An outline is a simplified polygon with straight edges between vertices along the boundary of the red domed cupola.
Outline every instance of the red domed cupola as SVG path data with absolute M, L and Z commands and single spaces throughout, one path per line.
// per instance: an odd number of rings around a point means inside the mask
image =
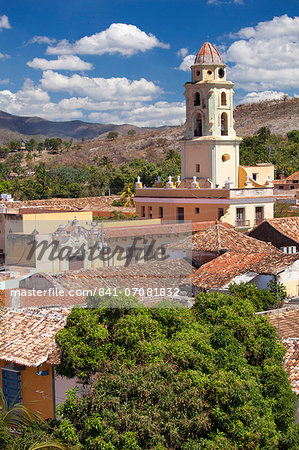
M 202 46 L 198 52 L 195 59 L 194 64 L 223 64 L 221 57 L 215 46 L 208 42 L 207 42 L 202 45 Z

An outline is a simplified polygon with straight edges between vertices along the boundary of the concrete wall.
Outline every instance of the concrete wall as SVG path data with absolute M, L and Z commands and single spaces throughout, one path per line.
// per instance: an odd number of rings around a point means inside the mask
M 288 296 L 299 296 L 299 260 L 297 260 L 291 265 L 287 268 L 278 276 L 279 282 L 281 282 L 286 288 Z

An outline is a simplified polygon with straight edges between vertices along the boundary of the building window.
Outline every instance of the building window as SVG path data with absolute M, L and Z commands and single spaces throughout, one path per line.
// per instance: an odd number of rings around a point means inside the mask
M 21 372 L 12 368 L 8 365 L 2 369 L 2 389 L 4 397 L 9 407 L 15 403 L 22 403 L 21 386 Z
M 220 68 L 218 72 L 219 78 L 223 78 L 225 74 L 225 72 L 223 68 Z
M 257 225 L 261 223 L 264 219 L 264 208 L 262 207 L 256 207 L 255 210 L 255 225 Z
M 252 176 L 253 180 L 256 181 L 257 181 L 258 175 L 258 173 L 253 173 Z
M 159 217 L 162 218 L 163 218 L 163 207 L 159 207 Z
M 290 189 L 294 189 L 294 186 L 292 185 L 290 185 Z
M 222 208 L 218 208 L 218 221 L 224 214 L 224 209 Z
M 199 77 L 200 75 L 200 71 L 198 69 L 196 72 L 196 76 Z
M 198 112 L 195 116 L 194 121 L 194 136 L 202 136 L 202 115 L 199 113 Z
M 145 217 L 145 206 L 142 206 L 141 209 L 141 217 Z
M 208 70 L 207 73 L 208 75 L 212 75 L 212 71 L 210 70 Z
M 201 208 L 197 207 L 195 209 L 195 214 L 200 214 L 200 209 Z
M 151 220 L 153 215 L 152 206 L 149 206 L 148 209 L 148 216 Z
M 177 220 L 180 221 L 184 221 L 184 208 L 182 207 L 178 207 L 177 210 Z
M 221 135 L 227 136 L 228 134 L 228 118 L 227 113 L 223 112 L 221 115 Z
M 199 173 L 200 171 L 200 164 L 196 164 L 196 172 Z
M 245 226 L 245 208 L 237 208 L 236 211 L 236 227 L 240 227 Z
M 227 93 L 223 92 L 221 94 L 221 106 L 226 106 L 227 104 L 226 94 Z
M 199 92 L 195 92 L 194 97 L 194 106 L 199 106 L 200 104 L 200 94 Z

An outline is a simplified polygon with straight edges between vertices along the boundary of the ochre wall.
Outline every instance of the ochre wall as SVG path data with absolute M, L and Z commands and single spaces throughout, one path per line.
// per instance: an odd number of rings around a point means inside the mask
M 86 226 L 86 222 L 90 223 L 93 219 L 92 215 L 92 211 L 73 211 L 71 212 L 60 212 L 48 213 L 26 214 L 23 215 L 23 233 L 27 234 L 32 233 L 33 229 L 37 229 L 39 233 L 50 233 L 56 231 L 60 224 L 65 225 L 76 217 L 82 226 Z
M 194 203 L 190 204 L 184 203 L 184 199 L 180 203 L 179 198 L 177 203 L 168 203 L 167 200 L 163 202 L 161 198 L 161 202 L 153 203 L 148 202 L 142 203 L 136 203 L 137 215 L 141 215 L 141 209 L 142 205 L 145 206 L 146 217 L 148 217 L 148 213 L 150 205 L 152 208 L 152 218 L 159 217 L 159 207 L 163 207 L 163 216 L 162 223 L 170 220 L 177 221 L 177 207 L 184 207 L 184 220 L 187 221 L 197 222 L 210 221 L 214 221 L 218 219 L 218 208 L 223 208 L 225 214 L 229 206 L 221 203 L 217 204 L 206 204 Z M 201 212 L 198 214 L 195 213 L 195 210 L 198 206 Z
M 49 370 L 49 375 L 46 376 L 36 375 L 37 367 L 25 367 L 25 370 L 21 371 L 22 399 L 22 404 L 38 413 L 43 419 L 49 418 L 53 418 L 54 414 L 53 407 L 52 376 L 52 370 L 51 366 L 47 364 L 42 364 L 42 370 Z M 0 369 L 5 366 L 10 363 L 6 361 L 0 360 Z M 0 370 L 0 385 L 2 388 L 2 371 Z

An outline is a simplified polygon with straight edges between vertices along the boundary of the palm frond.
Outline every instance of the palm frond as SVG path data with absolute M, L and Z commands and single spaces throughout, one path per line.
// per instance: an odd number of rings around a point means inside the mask
M 54 441 L 46 441 L 39 443 L 34 444 L 31 446 L 30 446 L 28 450 L 52 449 L 63 450 L 70 450 L 71 448 L 68 444 L 68 446 L 64 443 L 61 441 L 56 441 L 52 440 Z

